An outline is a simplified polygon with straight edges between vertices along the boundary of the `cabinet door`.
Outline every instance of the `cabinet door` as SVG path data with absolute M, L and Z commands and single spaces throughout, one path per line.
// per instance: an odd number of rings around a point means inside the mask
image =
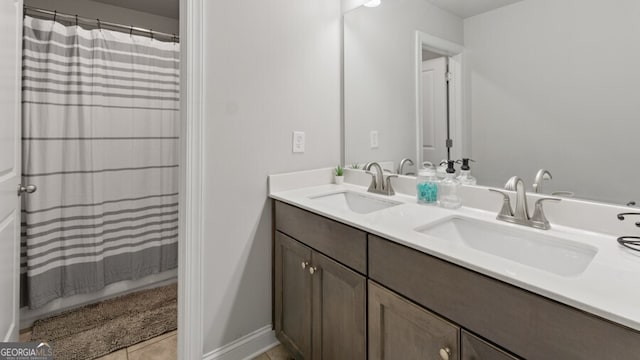
M 459 359 L 459 328 L 379 285 L 369 280 L 368 290 L 369 294 L 369 360 L 413 360 L 434 359 L 455 360 Z
M 311 321 L 311 299 L 312 285 L 308 268 L 311 261 L 311 249 L 301 244 L 295 240 L 279 232 L 276 232 L 275 245 L 275 328 L 277 338 L 292 352 L 296 359 L 311 359 L 311 338 L 312 334 Z
M 313 360 L 366 360 L 366 278 L 331 259 L 313 251 L 313 341 Z
M 461 346 L 462 360 L 517 360 L 517 358 L 512 356 L 490 344 L 463 330 L 461 340 L 462 344 Z

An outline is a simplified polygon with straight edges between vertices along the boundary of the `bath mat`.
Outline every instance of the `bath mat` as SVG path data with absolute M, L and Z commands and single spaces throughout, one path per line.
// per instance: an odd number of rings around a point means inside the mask
M 177 329 L 177 283 L 153 289 L 140 291 L 68 311 L 46 319 L 35 321 L 32 330 L 31 341 L 47 341 L 53 345 L 56 359 L 75 360 L 85 360 L 94 359 L 123 348 L 128 347 Z

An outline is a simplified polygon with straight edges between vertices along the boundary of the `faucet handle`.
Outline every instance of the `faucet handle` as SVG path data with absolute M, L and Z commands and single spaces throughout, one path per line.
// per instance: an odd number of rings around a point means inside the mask
M 387 195 L 395 195 L 395 192 L 392 186 L 391 181 L 392 178 L 398 178 L 398 175 L 396 174 L 389 174 L 391 175 L 387 175 L 385 183 L 385 190 Z
M 513 217 L 513 211 L 510 202 L 510 198 L 508 194 L 502 191 L 493 189 L 489 189 L 489 191 L 497 193 L 503 195 L 504 198 L 502 207 L 498 214 L 497 218 L 500 219 L 508 218 L 509 217 Z
M 365 173 L 371 175 L 372 178 L 371 181 L 370 185 L 368 189 L 369 192 L 375 192 L 376 188 L 378 187 L 376 179 L 377 174 L 369 170 L 365 170 Z
M 538 199 L 535 203 L 535 209 L 533 214 L 530 220 L 531 220 L 532 224 L 534 227 L 546 230 L 550 229 L 550 224 L 544 213 L 543 204 L 544 201 L 554 201 L 559 202 L 562 200 L 558 198 L 545 197 Z

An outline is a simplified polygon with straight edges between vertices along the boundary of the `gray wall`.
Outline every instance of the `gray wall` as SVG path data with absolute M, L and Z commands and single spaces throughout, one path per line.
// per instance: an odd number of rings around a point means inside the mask
M 179 20 L 121 7 L 114 6 L 88 0 L 24 0 L 25 4 L 32 6 L 49 10 L 55 10 L 59 12 L 91 18 L 98 18 L 103 21 L 107 21 L 127 25 L 132 25 L 138 27 L 151 29 L 172 34 L 179 34 Z
M 340 160 L 340 0 L 307 1 L 295 0 L 211 0 L 205 2 L 205 98 L 205 137 L 206 141 L 205 172 L 208 181 L 204 192 L 207 241 L 204 250 L 204 353 L 209 352 L 271 323 L 271 207 L 267 195 L 267 174 L 333 166 Z M 306 131 L 306 153 L 292 154 L 292 134 L 294 130 Z
M 462 19 L 431 4 L 424 0 L 383 0 L 380 6 L 375 8 L 360 7 L 346 14 L 344 35 L 345 49 L 344 75 L 345 79 L 345 156 L 347 164 L 371 161 L 393 161 L 397 164 L 402 157 L 409 157 L 415 161 L 416 154 L 415 89 L 414 85 L 415 31 L 418 30 L 459 44 L 463 44 L 463 23 Z M 379 149 L 370 148 L 370 130 L 377 130 L 379 134 Z
M 640 82 L 640 47 L 637 42 L 640 31 L 640 2 L 633 0 L 602 1 L 598 0 L 527 0 L 464 20 L 468 99 L 468 114 L 471 125 L 471 155 L 477 162 L 472 169 L 480 184 L 503 186 L 509 176 L 520 175 L 530 187 L 537 169 L 544 167 L 552 171 L 553 179 L 547 187 L 551 190 L 570 190 L 585 198 L 625 203 L 630 199 L 640 200 L 638 153 L 635 149 L 640 131 L 638 89 Z

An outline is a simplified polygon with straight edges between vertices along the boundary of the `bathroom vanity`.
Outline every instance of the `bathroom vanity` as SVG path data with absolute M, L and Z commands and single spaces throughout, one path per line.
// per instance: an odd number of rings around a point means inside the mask
M 461 245 L 441 244 L 433 232 L 421 233 L 426 224 L 428 229 L 451 220 L 467 218 L 490 223 L 496 215 L 474 209 L 448 210 L 417 205 L 407 196 L 386 197 L 367 193 L 365 188 L 346 184 L 317 186 L 271 193 L 274 203 L 274 268 L 275 328 L 278 339 L 299 359 L 631 359 L 640 357 L 640 312 L 614 313 L 608 306 L 627 303 L 631 310 L 639 298 L 619 298 L 637 296 L 637 291 L 609 293 L 614 287 L 633 286 L 620 283 L 640 268 L 640 257 L 630 256 L 614 244 L 594 245 L 595 234 L 580 234 L 585 242 L 567 245 L 568 258 L 585 256 L 586 266 L 582 261 L 554 268 L 553 259 L 538 263 L 508 259 L 476 249 L 463 249 Z M 601 261 L 621 251 L 617 264 L 603 267 Z M 614 275 L 604 285 L 592 280 Z M 508 228 L 519 231 L 518 225 L 506 224 Z M 348 193 L 360 198 L 346 199 Z M 529 230 L 541 235 L 544 230 Z

